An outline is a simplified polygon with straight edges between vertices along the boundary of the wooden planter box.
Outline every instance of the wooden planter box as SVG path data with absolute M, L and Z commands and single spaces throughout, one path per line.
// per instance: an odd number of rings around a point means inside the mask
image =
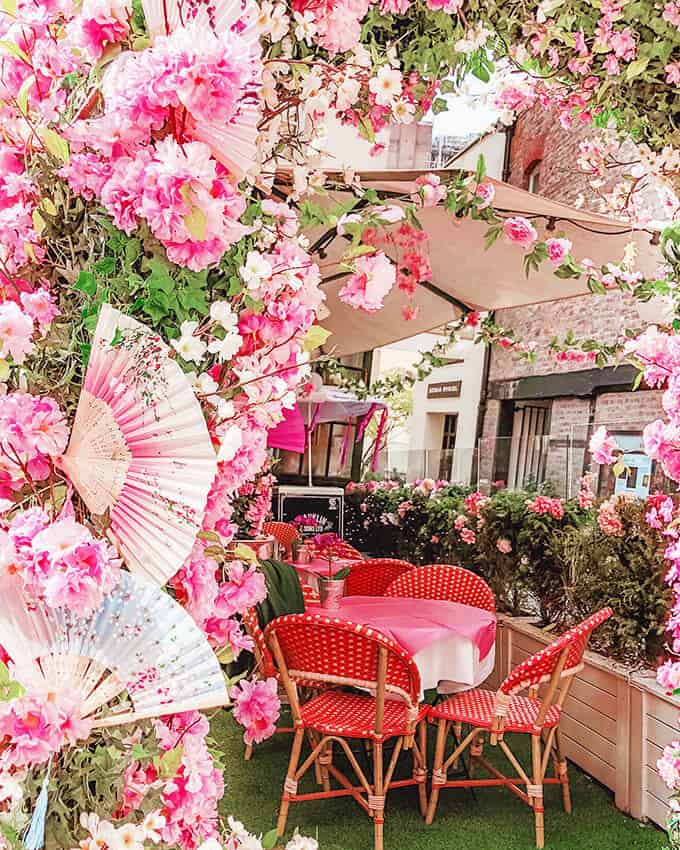
M 657 774 L 656 763 L 664 746 L 680 738 L 678 723 L 680 700 L 667 696 L 656 683 L 653 672 L 636 672 L 597 653 L 587 652 L 584 658 L 584 668 L 576 677 L 564 706 L 561 726 L 565 750 L 569 759 L 594 778 L 614 792 L 617 807 L 639 819 L 649 819 L 664 828 L 668 811 L 667 802 L 670 793 Z M 532 625 L 531 619 L 500 615 L 497 636 L 495 669 L 487 684 L 495 689 L 514 666 L 549 643 L 550 635 Z

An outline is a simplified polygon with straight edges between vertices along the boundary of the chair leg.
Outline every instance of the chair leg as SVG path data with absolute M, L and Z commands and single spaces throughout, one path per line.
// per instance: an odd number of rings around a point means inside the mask
M 427 809 L 427 790 L 426 786 L 427 780 L 427 721 L 421 721 L 418 727 L 418 749 L 419 751 L 418 762 L 416 765 L 416 757 L 414 748 L 414 769 L 415 777 L 418 782 L 419 804 L 420 812 L 423 819 L 426 815 Z
M 555 736 L 555 742 L 557 753 L 557 769 L 561 784 L 563 800 L 563 806 L 566 813 L 571 815 L 572 807 L 568 770 L 568 763 L 563 751 L 560 731 L 558 727 Z
M 321 779 L 323 790 L 327 792 L 331 790 L 329 770 L 328 769 L 329 765 L 332 764 L 333 743 L 329 741 L 318 759 L 320 769 Z
M 541 765 L 541 740 L 540 735 L 531 735 L 532 761 L 532 771 L 533 785 L 528 788 L 529 797 L 531 798 L 534 812 L 535 823 L 536 847 L 540 850 L 544 847 L 544 813 L 543 790 L 543 779 Z
M 447 721 L 440 717 L 438 722 L 431 791 L 426 817 L 426 822 L 429 826 L 433 820 L 437 805 L 440 789 L 438 782 L 444 761 L 447 730 Z
M 244 759 L 246 761 L 250 761 L 252 757 L 253 753 L 253 748 L 252 744 L 248 744 L 245 746 Z
M 279 836 L 283 836 L 286 826 L 291 794 L 295 794 L 297 785 L 295 777 L 300 757 L 304 735 L 304 729 L 297 728 L 295 732 L 289 763 L 282 796 L 280 812 L 277 824 L 277 832 Z
M 382 741 L 375 741 L 373 747 L 373 769 L 374 783 L 373 787 L 374 795 L 372 801 L 369 797 L 369 804 L 373 813 L 374 827 L 374 846 L 375 850 L 383 850 L 384 814 L 385 800 L 383 784 L 383 746 Z

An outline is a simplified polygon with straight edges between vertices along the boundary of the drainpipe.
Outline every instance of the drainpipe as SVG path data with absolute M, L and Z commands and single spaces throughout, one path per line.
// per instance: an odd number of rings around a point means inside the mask
M 508 182 L 511 172 L 511 152 L 512 144 L 515 132 L 515 123 L 506 128 L 505 135 L 504 158 L 501 178 L 503 182 Z

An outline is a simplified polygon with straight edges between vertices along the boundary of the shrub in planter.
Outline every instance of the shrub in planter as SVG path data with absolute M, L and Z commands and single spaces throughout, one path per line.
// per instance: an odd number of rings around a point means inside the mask
M 653 664 L 663 652 L 665 625 L 673 595 L 664 582 L 664 575 L 667 568 L 663 558 L 664 541 L 659 532 L 651 528 L 645 520 L 646 506 L 644 502 L 618 496 L 609 500 L 600 507 L 597 521 L 573 527 L 555 539 L 553 546 L 559 561 L 567 566 L 565 573 L 566 596 L 562 621 L 565 626 L 573 624 L 602 606 L 612 606 L 615 615 L 594 634 L 592 646 L 606 655 L 629 664 Z

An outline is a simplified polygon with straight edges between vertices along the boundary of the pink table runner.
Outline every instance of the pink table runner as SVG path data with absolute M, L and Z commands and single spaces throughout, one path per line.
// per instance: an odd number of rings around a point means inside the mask
M 496 616 L 489 612 L 462 604 L 448 601 L 382 597 L 355 596 L 342 599 L 338 610 L 324 612 L 329 615 L 372 626 L 391 637 L 414 656 L 430 645 L 448 637 L 452 633 L 473 642 L 478 648 L 480 661 L 485 659 L 495 643 L 496 625 Z M 314 606 L 314 610 L 325 610 Z

